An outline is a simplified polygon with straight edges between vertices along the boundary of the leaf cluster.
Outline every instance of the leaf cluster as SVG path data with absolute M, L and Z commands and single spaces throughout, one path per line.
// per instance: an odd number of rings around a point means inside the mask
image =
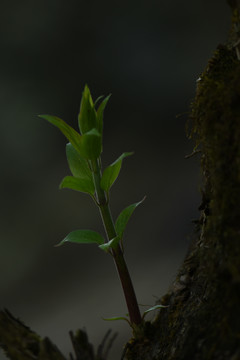
M 40 115 L 40 117 L 46 120 L 60 130 L 69 142 L 66 146 L 66 155 L 71 174 L 63 178 L 60 184 L 60 189 L 66 188 L 89 194 L 94 200 L 98 206 L 102 206 L 98 201 L 97 190 L 97 186 L 95 178 L 95 170 L 96 164 L 100 165 L 101 161 L 103 130 L 103 119 L 104 111 L 110 97 L 110 94 L 106 97 L 100 97 L 94 102 L 87 84 L 83 91 L 78 118 L 79 133 L 63 120 L 58 117 L 50 115 Z M 103 236 L 96 232 L 91 230 L 76 230 L 69 233 L 57 246 L 61 245 L 67 242 L 86 244 L 94 243 L 98 245 L 100 249 L 109 252 L 117 246 L 122 239 L 125 228 L 134 210 L 143 200 L 133 204 L 125 208 L 120 214 L 115 222 L 116 234 L 114 238 L 105 240 Z M 132 152 L 125 152 L 120 156 L 111 164 L 105 168 L 103 172 L 100 171 L 100 190 L 106 195 L 106 199 L 109 199 L 109 192 L 112 186 L 118 177 L 121 169 L 123 159 L 133 154 Z

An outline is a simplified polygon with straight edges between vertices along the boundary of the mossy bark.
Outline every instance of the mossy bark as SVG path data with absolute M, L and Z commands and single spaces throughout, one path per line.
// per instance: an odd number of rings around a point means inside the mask
M 240 63 L 238 55 L 237 43 L 230 43 L 225 46 L 219 46 L 197 83 L 196 96 L 191 108 L 192 130 L 191 135 L 196 141 L 195 151 L 200 150 L 204 186 L 202 203 L 200 207 L 201 216 L 198 222 L 199 236 L 193 243 L 180 269 L 176 279 L 169 291 L 161 300 L 163 304 L 170 306 L 162 309 L 143 340 L 133 340 L 129 345 L 126 356 L 127 360 L 180 360 L 215 359 L 234 360 L 240 359 Z M 236 36 L 234 27 L 231 37 Z
M 115 333 L 111 335 L 111 329 L 104 336 L 102 341 L 95 352 L 92 344 L 89 342 L 87 334 L 84 330 L 79 330 L 74 333 L 71 330 L 69 334 L 73 347 L 74 355 L 70 353 L 68 358 L 64 357 L 57 347 L 53 344 L 49 338 L 42 338 L 28 327 L 21 321 L 16 319 L 9 311 L 5 310 L 0 312 L 0 346 L 4 351 L 7 357 L 12 360 L 90 360 L 106 360 L 109 352 L 115 339 L 117 334 Z
M 47 338 L 43 339 L 20 321 L 12 316 L 9 312 L 5 310 L 0 312 L 0 346 L 5 352 L 8 357 L 13 360 L 29 360 L 33 359 L 46 360 L 66 360 L 54 344 Z

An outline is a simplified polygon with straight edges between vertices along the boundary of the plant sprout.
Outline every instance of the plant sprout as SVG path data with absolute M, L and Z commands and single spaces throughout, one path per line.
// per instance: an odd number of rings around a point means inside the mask
M 132 152 L 125 152 L 114 162 L 102 171 L 101 165 L 101 161 L 103 130 L 103 116 L 104 110 L 108 102 L 110 95 L 104 98 L 100 97 L 94 103 L 89 89 L 86 84 L 83 92 L 78 119 L 79 133 L 61 119 L 55 116 L 47 115 L 40 115 L 40 117 L 46 120 L 58 128 L 65 136 L 69 142 L 66 146 L 66 153 L 67 159 L 72 176 L 65 176 L 60 185 L 60 189 L 67 188 L 89 194 L 93 199 L 99 209 L 106 234 L 106 238 L 94 231 L 90 230 L 78 230 L 70 232 L 57 246 L 61 245 L 67 242 L 82 244 L 96 243 L 100 249 L 108 253 L 113 257 L 119 276 L 122 286 L 128 310 L 129 319 L 120 317 L 108 319 L 111 320 L 126 319 L 134 329 L 139 328 L 143 321 L 143 318 L 146 313 L 162 306 L 158 305 L 148 310 L 141 316 L 134 289 L 130 275 L 123 255 L 122 240 L 126 226 L 133 212 L 136 208 L 144 199 L 129 206 L 122 211 L 114 223 L 109 204 L 110 197 L 109 196 L 110 190 L 118 176 L 120 171 L 123 159 L 133 154 Z

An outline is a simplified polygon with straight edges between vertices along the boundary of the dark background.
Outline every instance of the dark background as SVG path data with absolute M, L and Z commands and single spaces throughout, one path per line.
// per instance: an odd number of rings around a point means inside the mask
M 0 39 L 1 187 L 0 284 L 0 307 L 6 307 L 42 336 L 49 336 L 66 355 L 70 351 L 69 330 L 86 327 L 91 341 L 97 346 L 109 327 L 120 333 L 110 357 L 118 360 L 121 348 L 131 334 L 127 324 L 120 322 L 106 323 L 101 318 L 126 314 L 126 309 L 121 289 L 111 258 L 94 246 L 80 246 L 68 244 L 60 248 L 54 247 L 67 233 L 74 229 L 87 228 L 103 232 L 99 214 L 91 199 L 84 195 L 67 190 L 58 191 L 58 186 L 62 178 L 69 173 L 65 156 L 65 139 L 57 129 L 38 118 L 37 114 L 47 113 L 59 116 L 76 128 L 80 97 L 86 82 L 95 96 L 113 94 L 105 112 L 104 165 L 114 161 L 122 152 L 134 150 L 135 155 L 125 160 L 120 178 L 111 191 L 112 207 L 114 218 L 126 206 L 147 196 L 145 203 L 138 208 L 128 225 L 125 238 L 126 255 L 140 304 L 152 305 L 167 290 L 183 258 L 193 232 L 192 220 L 198 217 L 201 181 L 198 157 L 185 160 L 184 156 L 192 152 L 192 143 L 186 139 L 185 125 L 190 104 L 195 92 L 196 81 L 218 43 L 225 41 L 230 22 L 230 10 L 224 1 L 194 0 L 172 1 L 138 0 L 117 2 L 80 0 L 10 1 L 0 1 Z

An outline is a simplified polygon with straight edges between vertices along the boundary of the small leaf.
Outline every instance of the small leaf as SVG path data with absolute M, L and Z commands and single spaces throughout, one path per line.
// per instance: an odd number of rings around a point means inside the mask
M 133 152 L 128 152 L 124 153 L 114 162 L 104 170 L 101 181 L 101 187 L 104 191 L 108 192 L 111 187 L 117 178 L 119 174 L 121 167 L 122 161 L 124 158 L 133 154 Z
M 131 324 L 129 320 L 127 319 L 129 318 L 123 317 L 113 317 L 109 318 L 103 318 L 103 320 L 108 321 L 115 321 L 122 320 L 127 321 L 130 325 L 131 327 Z
M 111 94 L 104 98 L 104 99 L 99 106 L 97 112 L 97 127 L 100 134 L 102 134 L 103 130 L 103 116 L 104 110 L 111 95 Z M 96 105 L 96 102 L 95 103 Z
M 169 306 L 163 305 L 156 305 L 150 308 L 145 311 L 144 310 L 144 314 L 161 308 L 166 308 Z
M 44 119 L 46 120 L 58 128 L 65 136 L 77 151 L 81 153 L 81 135 L 74 130 L 74 129 L 61 119 L 55 116 L 47 115 L 39 115 L 39 117 Z
M 103 98 L 105 97 L 102 95 L 98 97 L 94 102 L 94 107 L 96 108 L 97 103 Z
M 145 196 L 141 201 L 133 204 L 124 209 L 120 214 L 117 219 L 115 225 L 116 230 L 117 234 L 120 238 L 122 238 L 125 228 L 132 214 L 136 207 L 142 203 L 145 199 Z
M 74 177 L 85 179 L 88 179 L 93 182 L 92 178 L 92 174 L 90 168 L 89 168 L 87 160 L 80 155 L 75 149 L 70 142 L 66 146 L 66 153 L 69 166 L 72 173 Z
M 162 308 L 166 308 L 169 306 L 161 305 L 156 305 L 150 308 L 145 311 L 144 312 L 142 318 L 144 318 L 146 314 L 152 311 Z
M 93 196 L 95 191 L 94 185 L 93 182 L 86 178 L 84 179 L 77 178 L 73 176 L 66 176 L 61 182 L 59 187 L 60 189 L 67 188 L 78 191 L 82 192 L 87 193 Z
M 85 86 L 82 97 L 80 107 L 80 111 L 78 116 L 79 128 L 81 133 L 84 134 L 97 127 L 97 116 L 96 112 L 91 95 L 90 91 L 87 85 L 85 85 Z
M 102 149 L 102 138 L 100 134 L 97 130 L 98 129 L 93 129 L 83 135 L 82 134 L 81 150 L 84 157 L 91 160 L 96 159 L 100 156 Z
M 120 240 L 120 237 L 118 236 L 105 243 L 100 245 L 99 244 L 99 248 L 104 251 L 107 252 L 109 252 L 110 249 L 115 249 Z
M 75 230 L 77 231 L 73 231 L 66 236 L 57 246 L 63 245 L 66 242 L 76 243 L 83 244 L 89 244 L 94 243 L 99 244 L 103 244 L 105 240 L 104 239 L 100 234 L 94 231 L 90 230 Z

